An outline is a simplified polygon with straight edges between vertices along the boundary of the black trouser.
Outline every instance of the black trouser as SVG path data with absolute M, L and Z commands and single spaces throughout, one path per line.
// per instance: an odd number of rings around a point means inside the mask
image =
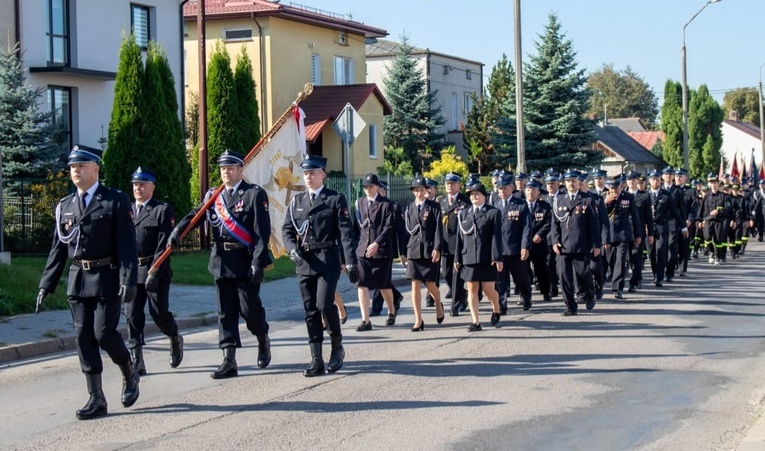
M 558 261 L 558 255 L 553 251 L 552 247 L 548 246 L 548 255 L 547 264 L 548 272 L 550 276 L 550 284 L 553 291 L 557 291 L 560 284 L 560 280 L 558 270 L 557 259 Z
M 680 262 L 681 272 L 687 272 L 688 262 L 691 257 L 692 248 L 695 235 L 696 231 L 696 226 L 693 221 L 689 227 L 688 225 L 688 238 L 683 237 L 680 233 Z
M 632 273 L 629 282 L 630 287 L 637 286 L 638 282 L 642 281 L 643 261 L 643 253 L 646 248 L 646 237 L 641 242 L 640 246 L 630 246 L 630 258 L 632 269 Z
M 583 287 L 587 287 L 592 284 L 592 280 L 590 267 L 591 259 L 591 253 L 564 254 L 557 255 L 558 269 L 560 276 L 564 301 L 567 308 L 572 311 L 577 311 L 577 305 L 575 297 L 576 285 Z M 585 288 L 585 292 L 591 292 L 595 287 Z
M 496 287 L 499 294 L 499 302 L 503 310 L 507 310 L 507 293 L 509 289 L 511 275 L 513 282 L 518 289 L 522 300 L 526 303 L 531 301 L 531 287 L 529 275 L 527 271 L 527 264 L 521 260 L 520 255 L 514 255 L 510 256 L 506 255 L 503 258 L 503 270 L 499 272 Z
M 673 278 L 678 261 L 679 256 L 680 242 L 679 238 L 681 235 L 679 232 L 682 226 L 673 220 L 668 221 L 669 227 L 669 244 L 667 261 L 665 270 L 667 278 Z
M 718 220 L 706 220 L 704 223 L 704 228 L 705 244 L 707 248 L 718 260 L 725 258 L 726 238 L 726 229 L 724 221 Z
M 551 276 L 547 264 L 549 247 L 545 244 L 532 244 L 529 261 L 533 267 L 533 272 L 537 280 L 540 292 L 543 295 L 550 295 Z
M 452 305 L 460 303 L 467 303 L 467 294 L 464 281 L 461 276 L 461 270 L 454 271 L 454 255 L 443 254 L 441 258 L 441 272 L 443 275 L 445 281 L 448 285 L 448 289 L 451 293 L 452 297 Z M 452 279 L 456 276 L 456 280 Z
M 169 292 L 171 279 L 169 275 L 160 276 L 157 291 L 153 292 L 146 292 L 144 284 L 138 284 L 136 297 L 132 302 L 125 304 L 126 319 L 128 324 L 129 348 L 133 348 L 144 345 L 144 330 L 146 318 L 145 309 L 148 298 L 149 312 L 154 322 L 163 334 L 169 337 L 178 336 L 178 327 L 173 315 L 169 310 Z
M 610 248 L 608 250 L 608 260 L 612 276 L 611 289 L 615 292 L 624 290 L 628 259 L 630 254 L 630 246 L 631 242 L 616 242 L 611 244 Z
M 590 264 L 590 268 L 594 279 L 595 287 L 598 289 L 602 289 L 604 285 L 605 279 L 605 269 L 608 265 L 605 262 L 606 257 L 604 252 L 600 252 L 602 254 L 597 257 L 591 257 Z M 582 288 L 580 285 L 579 291 L 582 292 Z
M 103 368 L 100 349 L 104 350 L 115 364 L 120 365 L 130 362 L 130 355 L 121 335 L 117 330 L 120 317 L 120 300 L 118 295 L 107 297 L 91 297 L 87 298 L 69 297 L 69 302 L 76 334 L 76 341 L 82 372 L 88 375 L 102 374 Z
M 669 244 L 669 227 L 668 223 L 659 224 L 655 222 L 654 227 L 654 240 L 653 245 L 649 247 L 649 252 L 652 270 L 653 271 L 656 282 L 663 282 L 668 258 Z
M 309 343 L 323 343 L 323 335 L 322 315 L 326 320 L 327 328 L 331 337 L 341 337 L 342 335 L 338 309 L 334 302 L 334 297 L 340 272 L 335 273 L 316 275 L 299 275 L 299 285 L 304 307 L 305 319 L 309 339 Z
M 381 289 L 375 289 L 371 291 L 370 296 L 372 300 L 372 312 L 375 312 L 379 314 L 382 310 L 384 305 L 384 299 L 380 290 Z M 399 290 L 391 283 L 391 289 L 393 296 L 394 304 L 396 301 L 396 299 L 402 299 L 403 297 Z
M 247 329 L 257 336 L 267 335 L 270 327 L 266 321 L 266 313 L 259 296 L 260 284 L 254 284 L 249 279 L 217 278 L 215 282 L 218 294 L 218 313 L 219 347 L 223 349 L 230 347 L 241 347 L 241 343 L 239 331 L 239 316 L 245 319 Z

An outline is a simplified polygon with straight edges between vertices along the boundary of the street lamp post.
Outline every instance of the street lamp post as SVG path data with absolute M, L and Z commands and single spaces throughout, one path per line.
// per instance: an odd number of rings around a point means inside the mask
M 763 113 L 763 98 L 762 75 L 762 68 L 765 67 L 765 62 L 760 67 L 759 90 L 758 89 L 759 97 L 760 132 L 761 146 L 761 165 L 765 160 L 765 119 Z
M 523 100 L 522 63 L 521 28 L 521 0 L 515 0 L 515 41 L 516 85 L 516 117 L 517 139 L 517 159 L 516 172 L 523 172 L 526 170 L 525 147 L 525 134 L 524 123 Z
M 689 167 L 688 129 L 688 97 L 687 78 L 686 55 L 685 32 L 688 26 L 709 4 L 716 3 L 722 0 L 708 0 L 696 14 L 684 25 L 683 30 L 682 59 L 682 114 L 683 136 L 683 167 L 687 170 Z

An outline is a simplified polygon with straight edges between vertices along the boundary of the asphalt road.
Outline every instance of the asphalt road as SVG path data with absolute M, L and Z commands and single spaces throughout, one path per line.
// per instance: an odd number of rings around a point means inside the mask
M 344 327 L 347 360 L 339 374 L 307 379 L 300 373 L 310 358 L 298 302 L 271 321 L 273 361 L 266 371 L 256 368 L 257 341 L 243 329 L 245 348 L 239 351 L 240 377 L 215 382 L 208 375 L 220 362 L 216 330 L 186 331 L 186 357 L 180 369 L 169 369 L 166 338 L 152 340 L 146 348 L 148 375 L 142 378 L 140 400 L 129 410 L 119 404 L 121 377 L 115 365 L 105 362 L 104 383 L 110 415 L 95 421 L 76 421 L 74 413 L 88 398 L 76 355 L 68 353 L 12 364 L 0 372 L 0 447 L 18 449 L 298 449 L 611 450 L 634 449 L 699 450 L 736 450 L 761 412 L 764 394 L 765 305 L 762 286 L 765 245 L 754 242 L 745 258 L 714 268 L 702 260 L 692 261 L 690 275 L 660 289 L 650 287 L 622 302 L 606 298 L 592 311 L 573 317 L 561 317 L 562 302 L 536 303 L 529 313 L 514 307 L 496 330 L 488 325 L 488 305 L 484 305 L 484 332 L 468 333 L 469 316 L 449 317 L 438 327 L 433 308 L 427 309 L 425 332 L 410 333 L 413 318 L 408 293 L 397 326 L 384 327 L 384 316 L 375 318 L 373 331 L 357 333 L 358 310 Z M 329 341 L 325 341 L 325 359 L 329 353 Z

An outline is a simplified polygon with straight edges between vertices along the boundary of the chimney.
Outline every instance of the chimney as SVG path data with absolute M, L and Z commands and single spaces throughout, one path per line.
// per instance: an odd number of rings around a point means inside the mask
M 733 110 L 732 109 L 729 113 L 729 120 L 735 122 L 739 122 L 739 119 L 737 111 Z

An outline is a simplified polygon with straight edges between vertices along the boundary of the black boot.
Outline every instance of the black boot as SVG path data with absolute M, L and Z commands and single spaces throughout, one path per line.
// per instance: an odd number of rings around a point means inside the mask
M 342 336 L 331 336 L 331 353 L 327 368 L 327 373 L 334 373 L 342 367 L 345 355 L 344 349 L 342 345 Z
M 183 353 L 184 341 L 182 335 L 179 334 L 170 338 L 171 346 L 170 367 L 175 368 L 179 366 L 183 359 Z
M 119 366 L 123 376 L 123 387 L 121 399 L 122 405 L 125 407 L 131 407 L 137 400 L 139 396 L 139 385 L 140 377 L 137 371 L 135 371 L 132 361 L 129 361 Z
M 144 360 L 142 351 L 142 347 L 143 346 L 139 345 L 134 348 L 130 349 L 130 351 L 133 363 L 133 368 L 138 374 L 142 376 L 147 374 Z
M 86 379 L 88 390 L 90 397 L 85 406 L 81 409 L 76 411 L 76 417 L 80 420 L 87 420 L 107 415 L 107 403 L 102 388 L 102 383 L 101 374 L 97 374 L 93 375 L 86 375 Z
M 270 341 L 268 335 L 257 336 L 257 338 L 259 347 L 258 352 L 258 359 L 257 363 L 258 367 L 262 368 L 266 368 L 269 364 L 271 360 Z
M 210 374 L 213 379 L 220 379 L 238 376 L 238 369 L 236 359 L 236 347 L 228 347 L 223 350 L 224 354 L 224 358 L 222 363 L 217 370 Z
M 322 356 L 322 343 L 309 343 L 311 352 L 312 359 L 309 365 L 304 371 L 304 377 L 311 377 L 318 376 L 324 374 L 325 370 L 324 362 Z

